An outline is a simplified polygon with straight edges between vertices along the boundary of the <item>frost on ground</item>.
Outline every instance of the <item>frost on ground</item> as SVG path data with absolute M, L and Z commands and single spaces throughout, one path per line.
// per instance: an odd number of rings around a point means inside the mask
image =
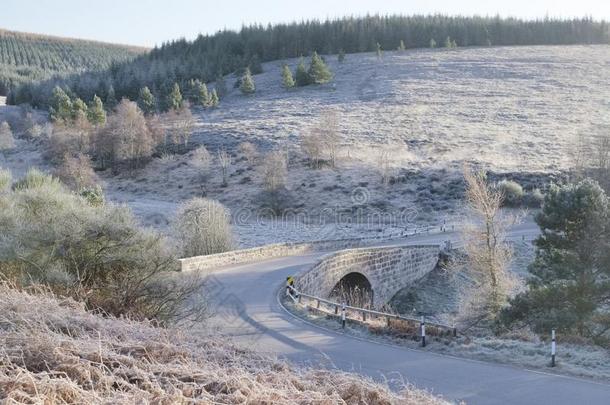
M 85 312 L 80 304 L 69 299 L 61 300 L 44 293 L 35 294 L 17 291 L 4 284 L 0 284 L 0 403 L 45 403 L 130 404 L 134 403 L 185 404 L 201 403 L 244 404 L 260 403 L 271 404 L 336 404 L 442 404 L 443 400 L 408 386 L 400 394 L 362 377 L 334 370 L 297 369 L 284 362 L 273 360 L 247 350 L 239 349 L 224 341 L 202 337 L 187 327 L 188 334 L 176 329 L 160 329 L 144 323 L 99 316 Z
M 186 155 L 170 160 L 158 159 L 133 178 L 108 178 L 108 191 L 112 197 L 128 201 L 146 201 L 146 207 L 141 206 L 144 216 L 154 223 L 164 223 L 172 217 L 165 204 L 203 194 L 218 199 L 239 214 L 238 242 L 243 246 L 272 242 L 382 232 L 391 225 L 387 219 L 356 227 L 344 223 L 348 214 L 361 207 L 367 212 L 409 212 L 409 223 L 437 223 L 455 214 L 462 195 L 461 166 L 464 162 L 474 163 L 505 177 L 516 179 L 527 188 L 542 187 L 571 164 L 570 149 L 576 135 L 607 120 L 610 103 L 610 54 L 608 46 L 584 46 L 552 47 L 547 46 L 408 51 L 404 53 L 386 52 L 381 62 L 372 54 L 349 55 L 342 65 L 332 56 L 326 57 L 335 76 L 332 84 L 289 90 L 281 88 L 280 71 L 283 60 L 264 64 L 265 72 L 255 76 L 257 94 L 247 98 L 233 88 L 217 110 L 199 112 L 193 145 L 203 144 L 212 152 L 225 148 L 235 154 L 228 187 L 222 187 L 218 169 L 214 168 L 208 181 L 202 182 Z M 301 227 L 288 225 L 271 228 L 258 209 L 261 180 L 257 165 L 249 163 L 235 152 L 236 145 L 244 141 L 253 142 L 262 152 L 274 149 L 285 150 L 289 157 L 288 187 L 294 200 L 290 208 L 307 212 L 309 225 Z M 338 168 L 315 170 L 307 168 L 298 147 L 302 137 L 318 119 L 320 113 L 331 108 L 338 111 L 342 139 Z M 385 187 L 380 182 L 379 159 L 383 151 L 388 154 L 394 181 Z M 321 222 L 319 212 L 323 208 L 332 210 L 331 215 Z M 228 76 L 229 87 L 238 78 Z M 344 222 L 343 226 L 334 227 L 335 222 Z M 288 60 L 293 68 L 297 60 Z
M 610 352 L 600 347 L 584 344 L 580 342 L 565 342 L 558 335 L 557 344 L 557 366 L 550 369 L 550 342 L 542 340 L 532 333 L 524 331 L 517 331 L 499 336 L 472 332 L 464 334 L 460 333 L 458 338 L 437 337 L 429 334 L 426 350 L 461 357 L 516 365 L 522 367 L 557 373 L 610 381 Z M 413 317 L 425 314 L 427 319 L 450 324 L 458 309 L 458 296 L 461 286 L 470 282 L 467 273 L 448 273 L 442 269 L 437 269 L 411 286 L 399 291 L 390 303 L 394 312 Z M 405 347 L 414 348 L 420 347 L 417 325 L 395 324 L 389 330 L 386 326 L 385 319 L 378 319 L 365 325 L 359 322 L 349 322 L 344 332 L 363 338 L 379 340 Z M 304 317 L 326 328 L 338 331 L 342 330 L 338 318 L 296 305 L 290 300 L 284 299 L 284 305 L 297 315 Z M 514 243 L 515 259 L 510 268 L 522 278 L 527 276 L 526 268 L 533 258 L 533 249 L 530 243 Z
M 437 224 L 458 213 L 463 191 L 461 168 L 465 161 L 491 171 L 496 179 L 507 178 L 519 181 L 526 189 L 543 188 L 551 181 L 561 180 L 561 173 L 571 166 L 571 150 L 577 136 L 607 122 L 610 110 L 610 46 L 555 46 L 446 49 L 386 52 L 380 61 L 371 53 L 349 55 L 341 65 L 334 55 L 325 56 L 335 76 L 330 84 L 286 90 L 281 87 L 280 68 L 285 61 L 294 69 L 297 59 L 264 63 L 264 73 L 254 76 L 257 93 L 246 97 L 232 86 L 238 78 L 230 74 L 226 79 L 230 91 L 216 110 L 194 110 L 197 120 L 188 153 L 156 158 L 142 170 L 115 176 L 108 172 L 100 173 L 109 199 L 129 203 L 145 224 L 166 229 L 179 202 L 202 195 L 219 200 L 231 209 L 236 223 L 236 239 L 241 248 L 275 242 L 373 235 L 419 224 Z M 278 226 L 271 224 L 261 204 L 262 183 L 259 160 L 251 163 L 237 152 L 237 144 L 248 140 L 263 153 L 277 148 L 288 155 L 287 205 L 291 212 L 305 213 L 296 223 L 290 218 Z M 309 169 L 299 148 L 302 138 L 318 120 L 322 111 L 337 110 L 341 139 L 337 168 Z M 213 155 L 224 148 L 233 156 L 227 187 L 223 187 L 219 167 L 214 163 L 206 180 L 192 163 L 194 148 L 204 144 Z M 387 160 L 391 183 L 382 185 L 380 167 L 382 157 Z M 353 225 L 356 212 L 362 212 L 366 219 L 359 225 Z M 33 155 L 23 159 L 38 164 Z

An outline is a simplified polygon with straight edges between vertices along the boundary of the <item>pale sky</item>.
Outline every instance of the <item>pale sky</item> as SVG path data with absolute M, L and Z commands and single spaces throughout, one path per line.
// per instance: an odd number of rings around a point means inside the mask
M 591 16 L 596 19 L 610 20 L 610 0 L 434 0 L 348 0 L 344 1 L 322 0 L 144 0 L 137 1 L 117 0 L 0 0 L 0 28 L 137 45 L 152 46 L 170 39 L 184 38 L 193 39 L 200 33 L 213 33 L 222 28 L 239 29 L 242 24 L 289 22 L 302 19 L 334 17 L 372 13 L 426 14 L 433 13 L 471 15 L 497 15 L 530 18 L 545 17 L 578 17 Z

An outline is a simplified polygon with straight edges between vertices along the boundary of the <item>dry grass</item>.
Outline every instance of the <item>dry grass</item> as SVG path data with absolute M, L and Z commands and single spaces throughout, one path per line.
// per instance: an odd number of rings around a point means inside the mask
M 441 404 L 441 400 L 421 391 L 408 388 L 397 394 L 382 386 L 358 376 L 336 371 L 303 369 L 294 369 L 290 365 L 233 347 L 225 342 L 188 335 L 176 330 L 156 328 L 144 323 L 112 318 L 104 318 L 84 311 L 80 304 L 71 300 L 60 300 L 47 293 L 21 292 L 0 283 L 0 398 L 0 402 L 34 404 L 75 403 L 138 403 L 149 404 L 214 403 L 229 404 Z

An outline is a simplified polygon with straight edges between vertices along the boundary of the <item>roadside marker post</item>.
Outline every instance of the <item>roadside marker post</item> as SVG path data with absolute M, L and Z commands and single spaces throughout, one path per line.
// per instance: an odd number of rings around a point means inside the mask
M 343 302 L 342 307 L 341 319 L 342 321 L 342 326 L 343 330 L 345 328 L 346 320 L 346 304 L 344 303 Z
M 426 331 L 425 322 L 425 318 L 423 315 L 421 318 L 421 331 L 422 343 L 422 347 L 426 347 Z
M 551 367 L 555 367 L 556 361 L 555 362 L 556 352 L 556 338 L 555 331 L 553 328 L 551 336 Z

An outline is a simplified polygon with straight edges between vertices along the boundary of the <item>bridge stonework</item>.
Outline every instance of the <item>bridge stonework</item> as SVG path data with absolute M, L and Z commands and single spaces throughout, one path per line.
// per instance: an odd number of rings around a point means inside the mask
M 296 281 L 297 288 L 305 293 L 323 298 L 328 298 L 333 289 L 342 278 L 348 274 L 354 272 L 361 273 L 370 281 L 373 292 L 373 304 L 374 308 L 380 308 L 387 304 L 396 293 L 426 275 L 435 268 L 439 261 L 440 247 L 433 245 L 407 245 L 401 246 L 352 249 L 340 251 L 326 256 L 309 270 L 298 277 Z

